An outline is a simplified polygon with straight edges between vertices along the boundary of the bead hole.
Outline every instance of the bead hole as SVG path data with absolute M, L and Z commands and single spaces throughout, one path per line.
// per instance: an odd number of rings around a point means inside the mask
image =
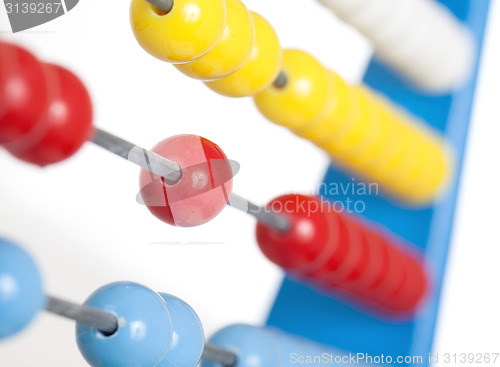
M 114 330 L 116 331 L 111 332 L 107 332 L 101 331 L 99 329 L 99 333 L 100 333 L 105 337 L 110 337 L 114 335 L 118 329 Z
M 166 6 L 170 5 L 169 6 L 168 10 L 162 10 L 159 8 L 153 5 L 151 7 L 152 9 L 157 15 L 162 16 L 167 15 L 172 10 L 173 6 L 173 0 L 169 1 L 165 1 L 164 3 L 168 5 Z M 158 2 L 159 4 L 159 1 Z
M 96 332 L 107 338 L 110 337 L 111 337 L 118 331 L 119 327 L 118 324 L 115 329 L 115 330 L 111 331 L 113 332 L 98 330 L 97 328 Z
M 273 84 L 274 87 L 278 89 L 281 89 L 285 87 L 288 81 L 288 78 L 284 71 L 280 71 L 278 75 Z

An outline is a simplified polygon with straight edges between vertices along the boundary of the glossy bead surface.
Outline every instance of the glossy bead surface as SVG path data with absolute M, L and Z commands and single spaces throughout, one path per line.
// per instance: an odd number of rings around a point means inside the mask
M 174 63 L 180 63 L 193 61 L 201 57 L 212 49 L 222 36 L 226 21 L 226 6 L 224 0 L 174 0 L 172 9 L 164 15 L 145 0 L 132 0 L 130 11 L 131 25 L 135 36 L 142 48 L 155 57 L 161 60 Z
M 12 336 L 27 326 L 44 307 L 46 301 L 43 290 L 41 276 L 36 264 L 28 253 L 18 246 L 7 240 L 0 238 L 0 339 Z
M 139 284 L 128 282 L 120 282 L 107 285 L 98 289 L 83 304 L 112 313 L 119 319 L 119 328 L 114 334 L 107 336 L 97 330 L 77 323 L 76 334 L 78 347 L 83 356 L 92 367 L 134 367 L 139 366 L 154 367 L 164 358 L 172 342 L 172 319 L 166 304 L 159 294 Z
M 251 13 L 255 24 L 255 41 L 249 57 L 240 69 L 225 78 L 205 83 L 209 88 L 220 94 L 231 97 L 241 97 L 255 95 L 273 83 L 277 76 L 282 62 L 282 49 L 277 35 L 274 29 L 265 18 L 254 12 Z
M 55 92 L 51 94 L 45 114 L 40 123 L 47 128 L 37 136 L 33 136 L 29 139 L 21 140 L 13 144 L 6 146 L 7 150 L 20 159 L 33 164 L 44 166 L 60 162 L 70 157 L 78 151 L 84 143 L 90 139 L 94 131 L 92 122 L 93 114 L 91 100 L 86 88 L 77 76 L 66 69 L 52 64 L 44 64 L 48 77 L 54 84 Z
M 265 256 L 274 263 L 288 270 L 296 269 L 303 272 L 317 260 L 327 249 L 330 233 L 336 228 L 330 228 L 328 220 L 322 210 L 321 203 L 317 198 L 294 194 L 281 196 L 271 201 L 267 206 L 271 211 L 280 213 L 288 218 L 291 223 L 291 229 L 286 233 L 281 233 L 258 222 L 256 229 L 256 236 L 258 244 Z
M 363 259 L 363 245 L 359 226 L 352 219 L 341 213 L 339 214 L 332 210 L 327 216 L 337 216 L 337 225 L 336 230 L 338 238 L 336 240 L 341 251 L 333 252 L 320 267 L 308 275 L 322 284 L 326 284 L 329 288 L 336 287 L 343 283 L 356 271 Z
M 353 103 L 351 96 L 350 87 L 346 84 L 344 80 L 335 73 L 330 70 L 326 69 L 326 77 L 328 85 L 328 94 L 326 111 L 323 118 L 317 119 L 312 123 L 304 126 L 295 128 L 294 132 L 303 137 L 317 143 L 324 141 L 328 137 L 334 135 L 339 128 L 341 128 L 356 107 Z
M 391 243 L 387 243 L 387 238 L 382 240 L 386 243 L 382 243 L 387 254 L 387 264 L 382 277 L 378 283 L 371 287 L 366 294 L 367 298 L 372 299 L 380 305 L 389 298 L 393 297 L 396 293 L 400 291 L 404 284 L 406 278 L 405 261 L 405 254 Z
M 411 256 L 410 254 L 405 254 L 404 263 L 405 263 L 406 277 L 403 287 L 391 297 L 383 301 L 384 304 L 390 311 L 399 313 L 402 315 L 408 315 L 414 312 L 418 307 L 424 301 L 428 291 L 429 284 L 425 267 L 423 265 L 423 260 L 419 258 Z
M 232 171 L 230 163 L 223 151 L 211 141 L 195 135 L 179 135 L 163 140 L 151 150 L 179 164 L 182 169 L 182 179 L 174 185 L 168 185 L 159 177 L 145 170 L 141 170 L 140 177 L 141 196 L 151 213 L 161 220 L 172 225 L 188 227 L 202 224 L 214 218 L 226 206 L 231 195 L 232 187 Z
M 283 62 L 281 71 L 286 77 L 286 84 L 282 87 L 278 87 L 273 84 L 254 97 L 254 102 L 262 114 L 271 121 L 292 129 L 299 129 L 325 117 L 328 104 L 328 98 L 335 98 L 329 94 L 329 88 L 326 71 L 319 61 L 311 55 L 303 51 L 292 49 L 285 49 L 283 56 Z
M 44 70 L 39 61 L 31 54 L 25 50 L 15 45 L 0 42 L 0 144 L 15 142 L 35 130 L 43 128 L 41 119 L 45 111 L 48 97 L 48 87 Z
M 227 21 L 222 36 L 214 48 L 199 59 L 192 62 L 173 65 L 180 71 L 186 75 L 196 79 L 208 81 L 223 78 L 236 71 L 243 65 L 248 58 L 252 49 L 255 38 L 255 28 L 253 19 L 250 12 L 240 0 L 226 0 L 227 12 Z
M 379 235 L 374 231 L 370 232 L 364 230 L 361 234 L 363 240 L 367 247 L 364 254 L 365 260 L 362 267 L 362 271 L 358 271 L 357 276 L 352 276 L 341 286 L 345 289 L 362 295 L 363 296 L 367 294 L 368 290 L 380 283 L 388 264 L 386 252 L 384 245 Z
M 194 310 L 182 300 L 169 294 L 159 293 L 166 303 L 172 317 L 173 325 L 173 337 L 171 345 L 166 355 L 161 363 L 156 367 L 195 367 L 199 364 L 204 348 L 205 342 L 204 331 L 200 320 Z
M 287 365 L 280 354 L 280 345 L 276 343 L 276 338 L 265 330 L 267 329 L 241 324 L 235 324 L 222 329 L 217 332 L 209 339 L 209 343 L 224 349 L 231 351 L 237 355 L 237 363 L 235 367 L 259 367 L 282 366 Z M 202 367 L 219 367 L 220 365 L 212 362 L 202 361 Z

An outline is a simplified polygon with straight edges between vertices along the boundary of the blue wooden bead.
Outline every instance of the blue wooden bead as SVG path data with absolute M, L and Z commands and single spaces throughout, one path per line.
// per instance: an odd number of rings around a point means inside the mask
M 199 364 L 204 348 L 205 341 L 204 332 L 201 322 L 197 315 L 192 308 L 179 298 L 168 294 L 160 293 L 160 294 L 167 304 L 173 320 L 173 340 L 171 346 L 164 359 L 157 367 L 195 367 Z
M 36 264 L 28 253 L 18 246 L 4 239 L 0 238 L 0 339 L 10 336 L 20 331 L 30 323 L 40 310 L 44 308 L 46 301 L 43 290 L 41 276 Z
M 269 333 L 263 328 L 259 328 L 241 324 L 237 324 L 226 327 L 220 330 L 209 339 L 209 343 L 213 344 L 236 354 L 237 358 L 237 363 L 235 367 L 258 367 L 283 366 L 278 344 L 274 336 Z M 219 367 L 219 365 L 211 362 L 202 361 L 202 367 Z
M 163 360 L 172 342 L 172 318 L 165 302 L 159 294 L 139 284 L 128 282 L 117 282 L 102 287 L 96 291 L 86 300 L 84 304 L 115 314 L 119 321 L 119 329 L 113 334 L 108 336 L 97 330 L 77 323 L 76 332 L 77 343 L 81 353 L 89 364 L 94 367 L 155 367 Z

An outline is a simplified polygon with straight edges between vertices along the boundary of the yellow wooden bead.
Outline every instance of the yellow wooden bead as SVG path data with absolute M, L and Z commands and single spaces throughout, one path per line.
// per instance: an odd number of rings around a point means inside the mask
M 324 118 L 327 111 L 327 100 L 329 96 L 329 92 L 326 71 L 319 61 L 309 54 L 303 51 L 292 49 L 286 49 L 283 55 L 283 63 L 281 71 L 286 77 L 286 84 L 282 87 L 278 87 L 273 84 L 254 97 L 254 101 L 257 107 L 263 115 L 271 121 L 280 125 L 293 129 L 300 129 L 316 120 Z
M 453 155 L 451 150 L 444 141 L 440 141 L 432 136 L 427 143 L 424 152 L 424 163 L 417 172 L 413 175 L 408 183 L 411 193 L 412 201 L 417 204 L 425 204 L 441 195 L 449 185 L 454 172 L 455 165 Z
M 355 161 L 359 162 L 359 164 L 364 165 L 378 155 L 382 150 L 388 138 L 388 126 L 386 116 L 379 100 L 373 92 L 364 86 L 360 88 L 360 92 L 365 94 L 367 99 L 369 124 L 367 131 L 350 153 L 351 158 Z
M 403 158 L 406 151 L 409 137 L 408 136 L 408 131 L 406 127 L 400 124 L 399 120 L 395 120 L 394 116 L 388 113 L 386 116 L 386 121 L 388 125 L 388 134 L 385 146 L 383 148 L 376 156 L 368 158 L 369 166 L 368 164 L 366 170 L 377 177 L 386 177 L 388 172 L 390 172 Z
M 327 149 L 332 152 L 335 152 L 340 155 L 347 156 L 352 156 L 354 150 L 357 149 L 360 143 L 370 130 L 370 124 L 373 122 L 368 98 L 361 88 L 353 88 L 353 93 L 356 93 L 360 103 L 359 108 L 359 113 L 355 119 L 347 119 L 340 130 L 333 135 L 329 136 Z
M 168 13 L 164 14 L 144 0 L 132 0 L 130 11 L 131 25 L 135 36 L 140 45 L 149 53 L 157 58 L 168 62 L 177 63 L 189 62 L 200 58 L 214 47 L 222 35 L 226 20 L 226 7 L 225 0 L 173 0 L 173 7 Z
M 193 62 L 173 65 L 180 71 L 190 77 L 204 81 L 219 79 L 229 75 L 239 69 L 245 62 L 248 58 L 253 47 L 255 36 L 255 28 L 251 13 L 240 0 L 226 0 L 227 12 L 227 19 L 223 34 L 216 46 L 204 56 Z
M 255 41 L 249 57 L 241 68 L 227 77 L 205 83 L 209 88 L 220 94 L 231 97 L 241 97 L 253 95 L 260 92 L 271 84 L 276 78 L 280 70 L 283 54 L 278 37 L 274 29 L 263 17 L 256 13 L 252 12 L 255 28 Z
M 420 141 L 419 144 L 415 144 L 414 149 L 417 149 L 416 154 L 413 159 L 416 160 L 416 164 L 412 165 L 411 170 L 405 174 L 403 172 L 400 178 L 394 181 L 394 184 L 401 187 L 401 191 L 409 193 L 409 195 L 414 197 L 419 191 L 423 192 L 419 186 L 423 184 L 428 186 L 427 183 L 420 182 L 419 177 L 421 177 L 423 171 L 427 171 L 426 174 L 430 173 L 431 169 L 430 169 L 433 164 L 428 158 L 428 152 L 432 149 L 431 142 L 427 141 Z M 430 176 L 433 176 L 432 172 Z
M 341 152 L 339 150 L 343 145 L 336 142 L 323 148 L 339 161 L 342 159 L 343 163 L 362 176 L 366 177 L 371 180 L 373 179 L 373 162 L 384 149 L 386 146 L 389 135 L 389 128 L 386 116 L 381 109 L 370 110 L 370 121 L 369 128 L 362 140 L 358 144 L 347 149 Z M 372 101 L 369 103 L 373 106 Z
M 418 171 L 420 171 L 425 164 L 425 151 L 428 150 L 431 144 L 431 136 L 424 131 L 417 125 L 410 122 L 407 122 L 409 130 L 407 133 L 408 137 L 408 143 L 406 147 L 403 159 L 400 161 L 399 165 L 394 166 L 392 172 L 388 175 L 396 185 L 400 183 L 406 186 L 412 179 Z
M 322 147 L 322 143 L 339 130 L 347 120 L 358 114 L 358 101 L 354 100 L 349 87 L 338 75 L 327 69 L 327 79 L 329 87 L 329 93 L 327 110 L 323 118 L 306 126 L 301 129 L 295 129 L 296 134 L 314 142 Z

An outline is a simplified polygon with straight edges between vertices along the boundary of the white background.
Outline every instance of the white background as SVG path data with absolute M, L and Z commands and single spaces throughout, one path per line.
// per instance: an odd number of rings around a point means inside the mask
M 21 243 L 33 253 L 43 271 L 47 292 L 80 302 L 101 285 L 118 280 L 132 280 L 185 299 L 199 313 L 208 335 L 228 323 L 243 322 L 262 324 L 266 318 L 282 277 L 282 272 L 263 258 L 254 241 L 254 219 L 228 208 L 217 218 L 204 226 L 188 229 L 170 227 L 153 218 L 146 209 L 135 202 L 138 185 L 138 168 L 88 143 L 75 157 L 61 164 L 42 170 L 19 162 L 0 150 L 0 233 Z M 183 133 L 198 134 L 214 141 L 222 147 L 229 157 L 240 162 L 242 167 L 234 182 L 235 192 L 261 204 L 275 196 L 290 192 L 312 192 L 324 173 L 327 163 L 325 155 L 309 143 L 268 122 L 257 112 L 249 98 L 233 100 L 216 95 L 201 83 L 185 77 L 172 67 L 149 56 L 136 43 L 129 26 L 127 2 L 85 0 L 65 16 L 38 28 L 15 35 L 11 35 L 4 7 L 0 7 L 0 36 L 27 46 L 44 60 L 65 65 L 82 77 L 93 96 L 96 125 L 148 148 L 168 136 Z M 500 114 L 498 108 L 498 86 L 500 82 L 500 5 L 493 0 L 457 216 L 435 348 L 435 352 L 500 352 L 500 299 L 497 279 L 500 275 L 499 190 Z M 278 1 L 246 0 L 247 7 L 264 15 L 275 27 L 284 46 L 306 49 L 350 81 L 359 80 L 371 53 L 368 43 L 313 1 L 297 0 Z M 0 367 L 67 366 L 86 366 L 76 348 L 73 323 L 42 313 L 25 332 L 0 344 Z

